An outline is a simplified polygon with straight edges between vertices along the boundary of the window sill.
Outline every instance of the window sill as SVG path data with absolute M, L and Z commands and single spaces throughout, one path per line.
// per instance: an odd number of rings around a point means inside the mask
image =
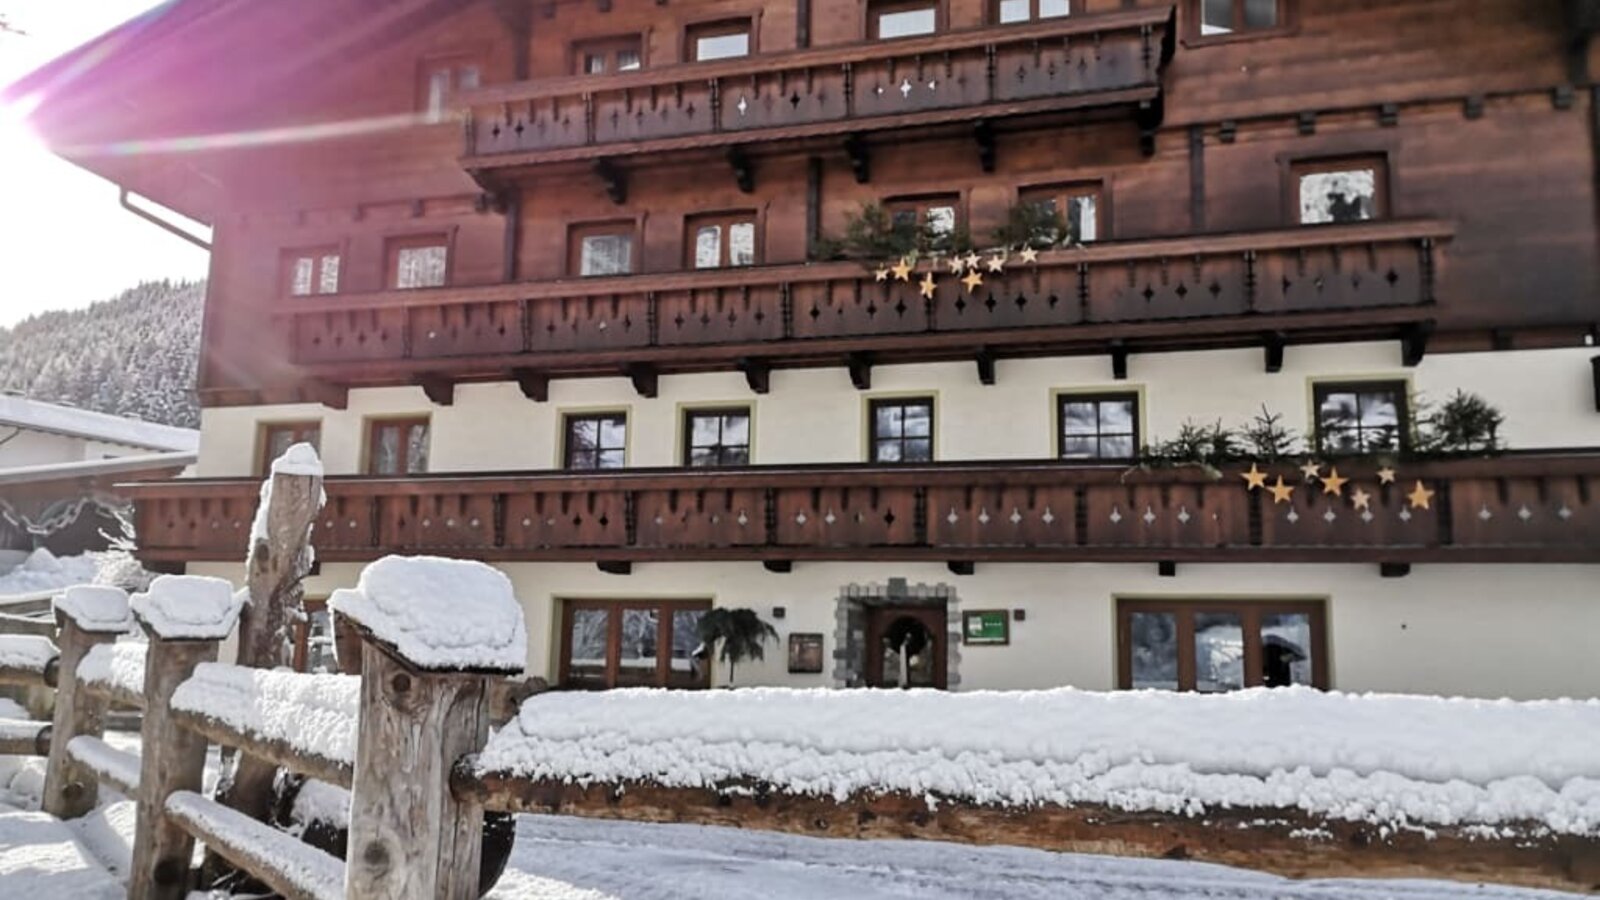
M 1269 28 L 1255 29 L 1222 34 L 1208 35 L 1191 34 L 1183 38 L 1181 42 L 1185 48 L 1198 48 L 1251 42 L 1292 36 L 1298 33 L 1298 26 L 1289 24 Z

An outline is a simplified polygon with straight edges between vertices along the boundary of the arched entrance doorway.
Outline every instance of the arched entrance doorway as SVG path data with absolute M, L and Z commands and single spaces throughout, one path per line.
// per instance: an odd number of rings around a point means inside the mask
M 865 681 L 869 687 L 947 689 L 947 616 L 944 607 L 925 606 L 879 606 L 868 608 Z

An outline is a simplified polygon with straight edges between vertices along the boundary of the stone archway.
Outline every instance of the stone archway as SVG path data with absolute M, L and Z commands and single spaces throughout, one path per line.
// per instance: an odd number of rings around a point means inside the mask
M 885 583 L 850 584 L 843 587 L 837 599 L 834 650 L 833 685 L 839 688 L 868 686 L 869 682 L 867 675 L 869 658 L 869 623 L 871 610 L 887 608 L 941 608 L 945 621 L 943 678 L 946 690 L 958 690 L 961 683 L 960 666 L 961 645 L 959 596 L 954 588 L 945 584 L 908 584 L 904 578 L 891 578 Z

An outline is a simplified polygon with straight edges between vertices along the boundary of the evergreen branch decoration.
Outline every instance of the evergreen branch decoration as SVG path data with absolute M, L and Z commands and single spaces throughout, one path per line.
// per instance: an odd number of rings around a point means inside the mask
M 750 609 L 713 608 L 702 615 L 696 630 L 702 646 L 694 652 L 697 657 L 708 655 L 720 646 L 719 657 L 729 665 L 729 684 L 733 683 L 737 664 L 748 659 L 764 660 L 764 645 L 769 640 L 777 640 L 777 630 Z

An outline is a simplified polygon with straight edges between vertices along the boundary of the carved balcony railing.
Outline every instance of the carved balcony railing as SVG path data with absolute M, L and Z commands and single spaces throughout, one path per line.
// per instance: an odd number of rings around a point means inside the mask
M 911 467 L 835 466 L 579 473 L 459 474 L 404 479 L 329 478 L 328 502 L 313 531 L 320 560 L 366 561 L 388 553 L 425 553 L 503 561 L 840 560 L 1049 561 L 1600 562 L 1600 454 L 1599 450 L 1401 464 L 1395 481 L 1382 485 L 1374 464 L 1350 460 L 1337 466 L 1349 482 L 1333 495 L 1286 463 L 1270 470 L 1298 488 L 1285 503 L 1248 486 L 1232 466 L 1216 478 L 1199 469 L 1141 470 L 1051 462 L 946 463 Z M 243 559 L 259 486 L 254 480 L 179 480 L 133 485 L 140 558 L 150 563 Z
M 1159 125 L 1161 74 L 1174 49 L 1171 9 L 1146 9 L 969 30 L 924 37 L 758 55 L 732 60 L 679 64 L 624 73 L 547 79 L 483 88 L 460 98 L 467 115 L 465 166 L 471 170 L 710 146 L 744 144 L 1118 105 L 1143 110 L 1141 120 L 1148 129 Z
M 510 373 L 613 374 L 636 366 L 678 371 L 745 365 L 837 364 L 851 356 L 885 361 L 962 358 L 973 353 L 1079 353 L 1247 344 L 1267 340 L 1394 336 L 1434 316 L 1434 282 L 1449 224 L 1433 221 L 1390 221 L 1172 239 L 1104 243 L 1044 252 L 1030 265 L 1014 255 L 1001 273 L 983 270 L 983 284 L 971 290 L 938 261 L 934 295 L 925 298 L 918 284 L 931 265 L 925 262 L 907 281 L 877 280 L 873 271 L 855 262 L 726 269 L 296 299 L 275 310 L 288 329 L 289 357 L 307 374 L 337 384 L 407 383 L 418 378 L 506 378 Z

